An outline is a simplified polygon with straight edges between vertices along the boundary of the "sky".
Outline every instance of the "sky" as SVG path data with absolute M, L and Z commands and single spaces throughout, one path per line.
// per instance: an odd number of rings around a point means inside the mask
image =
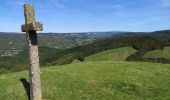
M 137 31 L 144 32 L 170 29 L 170 0 L 0 0 L 0 32 L 21 32 L 21 25 L 25 23 L 23 7 L 24 3 L 31 3 L 35 6 L 36 21 L 43 23 L 44 27 L 43 32 L 54 32 L 58 33 L 75 32 L 81 32 L 104 31 Z

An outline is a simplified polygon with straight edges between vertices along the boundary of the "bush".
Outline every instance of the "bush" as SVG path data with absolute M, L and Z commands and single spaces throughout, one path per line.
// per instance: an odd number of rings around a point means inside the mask
M 86 59 L 81 55 L 77 56 L 76 59 L 80 61 L 84 61 Z

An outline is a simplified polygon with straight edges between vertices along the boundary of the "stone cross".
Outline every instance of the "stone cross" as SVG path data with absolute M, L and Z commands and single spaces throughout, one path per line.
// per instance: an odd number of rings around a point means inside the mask
M 41 85 L 40 72 L 39 61 L 38 48 L 37 35 L 36 31 L 42 31 L 43 29 L 43 25 L 41 23 L 37 22 L 35 22 L 35 15 L 34 8 L 32 4 L 25 4 L 24 7 L 25 23 L 26 24 L 21 26 L 22 30 L 22 32 L 26 32 L 26 34 L 28 45 L 29 62 L 30 62 L 29 72 L 30 86 L 30 99 L 33 100 L 40 100 L 42 99 L 41 92 Z

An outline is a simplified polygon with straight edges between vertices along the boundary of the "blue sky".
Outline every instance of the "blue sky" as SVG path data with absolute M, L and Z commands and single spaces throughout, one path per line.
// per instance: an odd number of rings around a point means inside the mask
M 152 31 L 159 30 L 170 29 L 170 0 L 1 0 L 0 7 L 0 31 L 7 32 L 20 32 L 20 28 L 21 24 L 25 23 L 24 20 L 23 3 L 33 3 L 35 7 L 36 13 L 36 20 L 44 23 L 44 32 L 76 32 L 99 31 Z

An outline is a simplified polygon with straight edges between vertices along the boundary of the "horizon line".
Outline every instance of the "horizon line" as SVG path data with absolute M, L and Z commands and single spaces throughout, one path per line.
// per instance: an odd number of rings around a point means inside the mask
M 162 30 L 148 31 L 88 31 L 74 32 L 38 32 L 37 30 L 37 33 L 58 33 L 62 34 L 71 33 L 89 33 L 98 32 L 96 33 L 103 32 L 140 32 L 138 33 L 142 32 L 140 33 L 145 32 L 149 32 L 162 31 L 170 30 L 170 29 L 162 29 Z M 22 34 L 26 32 L 0 32 L 1 33 L 15 33 Z

